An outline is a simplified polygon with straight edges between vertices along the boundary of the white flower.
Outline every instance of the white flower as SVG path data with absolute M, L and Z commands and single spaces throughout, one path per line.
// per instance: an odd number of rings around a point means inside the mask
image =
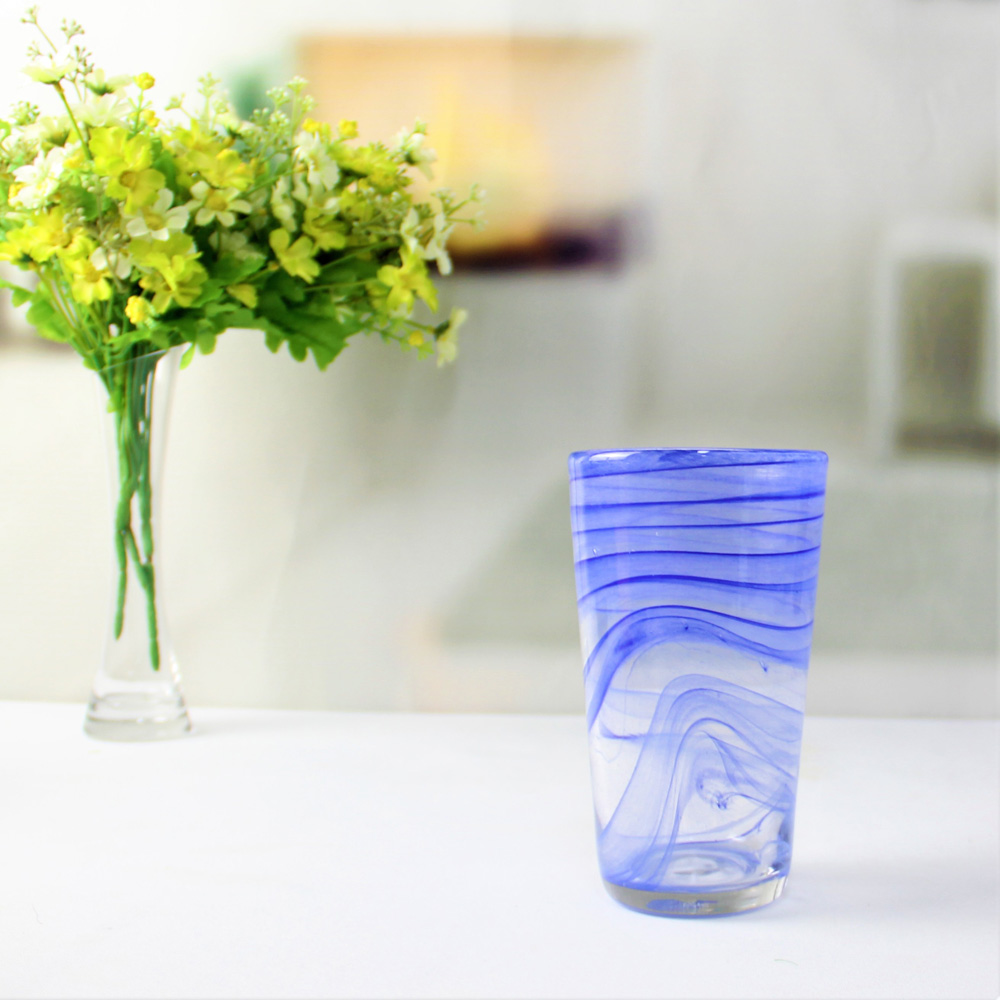
M 447 275 L 452 271 L 452 260 L 446 249 L 446 243 L 454 226 L 440 210 L 433 216 L 433 230 L 426 244 L 421 242 L 420 221 L 417 212 L 411 207 L 400 228 L 400 233 L 408 250 L 419 254 L 423 259 L 436 261 L 440 274 Z
M 415 208 L 411 207 L 404 219 L 400 227 L 400 233 L 408 250 L 412 253 L 421 253 L 422 249 L 419 238 L 419 230 L 420 220 Z
M 296 172 L 293 177 L 292 197 L 304 204 L 308 204 L 311 201 L 312 193 L 311 189 L 306 178 L 302 173 Z
M 219 255 L 230 255 L 239 260 L 245 260 L 255 256 L 264 256 L 251 245 L 248 237 L 243 233 L 221 229 L 216 231 L 209 236 L 208 242 Z
M 287 175 L 282 175 L 274 184 L 271 196 L 271 209 L 272 213 L 285 229 L 292 233 L 295 229 L 295 207 L 289 196 L 291 185 Z
M 258 250 L 251 246 L 248 238 L 243 232 L 234 232 L 221 229 L 209 236 L 209 244 L 221 255 L 230 255 L 239 260 L 245 260 L 250 258 L 264 256 Z
M 302 130 L 297 135 L 294 155 L 296 160 L 306 166 L 306 176 L 312 192 L 312 200 L 315 201 L 334 188 L 340 176 L 339 166 L 330 155 L 326 144 L 318 134 Z
M 449 275 L 452 271 L 452 262 L 449 254 L 443 244 L 432 242 L 424 249 L 423 256 L 425 260 L 435 260 L 441 275 Z
M 394 148 L 403 154 L 409 163 L 418 167 L 426 177 L 431 178 L 432 174 L 429 164 L 436 162 L 437 156 L 433 150 L 425 146 L 426 136 L 419 125 L 418 128 L 411 131 L 404 129 L 399 132 L 395 139 Z
M 158 240 L 168 240 L 172 232 L 184 231 L 189 219 L 189 210 L 187 206 L 171 207 L 173 200 L 173 194 L 169 189 L 165 188 L 160 191 L 155 203 L 142 209 L 138 214 L 128 217 L 125 228 L 131 237 Z
M 10 202 L 29 209 L 37 209 L 47 203 L 58 186 L 67 151 L 64 147 L 54 146 L 43 156 L 39 155 L 32 163 L 18 168 L 13 172 L 17 183 L 23 186 L 14 194 L 10 194 Z
M 133 263 L 129 255 L 121 251 L 108 255 L 104 248 L 98 248 L 89 257 L 90 262 L 97 270 L 114 274 L 121 279 L 127 279 L 131 274 Z
M 442 333 L 436 336 L 437 363 L 439 367 L 453 362 L 457 354 L 457 331 L 466 322 L 468 315 L 466 310 L 459 308 L 453 308 L 446 328 Z
M 103 69 L 95 69 L 84 77 L 84 82 L 91 91 L 98 95 L 107 95 L 120 90 L 132 83 L 133 77 L 127 76 L 107 77 Z
M 235 188 L 213 188 L 203 180 L 199 180 L 191 188 L 192 199 L 186 207 L 190 211 L 195 211 L 195 223 L 200 226 L 206 226 L 217 220 L 222 226 L 231 227 L 236 223 L 236 212 L 247 214 L 253 210 L 249 202 L 241 198 L 241 192 Z
M 24 128 L 23 135 L 31 141 L 51 143 L 57 145 L 63 145 L 72 133 L 72 123 L 67 115 L 60 115 L 56 116 L 41 116 L 32 124 Z
M 51 57 L 48 62 L 36 62 L 24 68 L 23 72 L 35 81 L 45 84 L 57 84 L 76 70 L 77 66 L 76 60 L 71 58 L 61 63 L 57 63 Z
M 113 93 L 107 93 L 100 96 L 91 96 L 83 102 L 75 106 L 73 110 L 75 115 L 79 121 L 93 127 L 103 127 L 113 125 L 124 125 L 130 113 L 130 107 L 127 101 L 121 99 Z

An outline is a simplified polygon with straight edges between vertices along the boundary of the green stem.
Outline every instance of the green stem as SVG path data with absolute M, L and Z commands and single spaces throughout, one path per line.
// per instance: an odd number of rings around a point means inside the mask
M 67 100 L 63 89 L 60 83 L 56 81 L 53 85 L 57 92 L 61 100 L 88 159 L 93 161 L 93 155 L 78 123 Z
M 334 282 L 323 284 L 310 285 L 307 290 L 307 294 L 319 291 L 330 291 L 367 286 L 373 279 L 366 279 L 366 280 L 347 282 Z
M 291 175 L 292 169 L 290 163 L 287 168 L 279 169 L 270 174 L 264 179 L 240 193 L 244 198 L 263 188 L 272 186 L 277 178 L 284 175 Z
M 57 54 L 59 50 L 58 48 L 38 21 L 35 19 L 29 22 L 35 27 L 52 50 L 53 56 Z
M 106 369 L 103 377 L 115 418 L 115 442 L 118 458 L 119 493 L 115 516 L 115 544 L 119 574 L 114 622 L 114 636 L 119 639 L 123 629 L 129 562 L 145 594 L 150 664 L 154 670 L 159 669 L 160 656 L 155 584 L 152 506 L 151 450 L 152 382 L 159 356 L 145 357 L 129 357 L 124 363 Z M 133 529 L 133 499 L 137 508 L 140 545 Z

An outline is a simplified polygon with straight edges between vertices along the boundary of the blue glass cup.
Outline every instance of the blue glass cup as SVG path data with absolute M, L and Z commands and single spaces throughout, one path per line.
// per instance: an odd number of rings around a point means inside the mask
M 755 908 L 779 898 L 788 873 L 825 494 L 827 455 L 816 451 L 717 449 L 581 451 L 570 456 L 572 526 L 599 862 L 606 888 L 615 899 L 640 912 L 669 916 L 721 915 Z

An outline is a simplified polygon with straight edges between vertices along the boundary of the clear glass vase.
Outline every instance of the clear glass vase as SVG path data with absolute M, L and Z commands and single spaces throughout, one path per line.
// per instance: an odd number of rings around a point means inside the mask
M 103 661 L 95 679 L 84 728 L 89 735 L 106 740 L 141 741 L 176 737 L 189 731 L 191 726 L 167 629 L 158 570 L 162 478 L 173 380 L 179 363 L 178 350 L 133 355 L 97 370 L 97 386 L 107 452 L 114 550 L 110 618 Z

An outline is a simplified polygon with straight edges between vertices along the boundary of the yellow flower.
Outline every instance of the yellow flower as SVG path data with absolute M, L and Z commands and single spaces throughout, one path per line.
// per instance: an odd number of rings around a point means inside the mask
M 293 277 L 300 277 L 310 284 L 318 275 L 321 266 L 312 258 L 316 248 L 314 242 L 307 236 L 301 236 L 292 243 L 288 231 L 280 227 L 269 234 L 269 243 L 281 266 Z
M 141 287 L 153 293 L 152 306 L 157 313 L 163 313 L 174 304 L 184 308 L 190 307 L 200 293 L 207 276 L 205 269 L 193 257 L 176 255 L 164 266 L 139 280 Z
M 37 263 L 44 263 L 56 254 L 64 252 L 71 245 L 73 238 L 65 227 L 64 211 L 56 206 L 42 215 L 32 224 L 8 233 L 6 242 L 0 243 L 0 259 L 16 263 L 24 261 L 25 256 Z
M 90 146 L 94 159 L 94 167 L 97 173 L 108 178 L 107 192 L 112 198 L 124 199 L 126 213 L 134 214 L 142 207 L 155 201 L 159 192 L 167 183 L 164 175 L 151 167 L 153 156 L 152 144 L 147 136 L 140 134 L 130 138 L 125 129 L 117 126 L 94 129 L 91 134 Z
M 366 182 L 362 181 L 357 184 L 357 190 L 347 189 L 341 192 L 338 200 L 341 214 L 363 224 L 373 221 L 377 211 L 370 198 L 364 196 Z
M 157 270 L 168 265 L 171 259 L 176 256 L 197 256 L 193 239 L 185 233 L 172 232 L 166 240 L 155 240 L 151 237 L 133 239 L 129 247 L 132 257 L 139 266 L 147 270 Z
M 72 297 L 78 302 L 85 305 L 91 305 L 96 301 L 105 301 L 111 297 L 112 291 L 109 272 L 96 268 L 89 257 L 77 257 L 65 260 L 65 267 L 70 279 L 70 289 Z
M 147 136 L 141 135 L 130 136 L 128 131 L 123 127 L 114 125 L 95 128 L 91 138 L 91 148 L 94 158 L 94 165 L 98 172 L 105 176 L 115 177 L 126 170 L 141 170 L 151 166 L 153 154 L 151 141 Z
M 113 197 L 125 197 L 124 209 L 128 213 L 134 212 L 155 201 L 160 191 L 165 186 L 165 176 L 152 168 L 137 172 L 124 172 L 117 181 L 108 185 L 107 192 Z
M 151 89 L 155 84 L 155 78 L 150 74 L 145 72 L 135 76 L 135 82 L 140 89 L 145 91 Z
M 136 327 L 140 326 L 156 314 L 151 302 L 144 298 L 136 296 L 132 296 L 128 299 L 125 309 L 126 316 Z
M 398 163 L 393 160 L 388 150 L 382 147 L 369 145 L 355 149 L 337 144 L 333 150 L 338 164 L 348 170 L 367 178 L 374 188 L 384 194 L 390 193 L 407 182 L 405 175 L 401 174 Z
M 64 261 L 77 258 L 88 257 L 97 249 L 95 242 L 78 229 L 74 229 L 69 244 L 59 252 L 60 259 Z M 101 265 L 95 264 L 99 269 L 101 269 Z
M 72 241 L 72 235 L 65 229 L 64 213 L 61 208 L 56 207 L 44 214 L 35 225 L 23 231 L 27 251 L 35 262 L 43 263 L 57 253 L 69 247 Z
M 203 176 L 214 169 L 215 162 L 227 148 L 227 143 L 221 141 L 211 133 L 204 130 L 196 121 L 189 129 L 176 128 L 172 133 L 173 147 L 178 168 L 180 172 L 179 180 L 186 186 L 191 186 L 196 174 Z
M 302 130 L 309 134 L 317 136 L 325 142 L 330 142 L 332 129 L 329 124 L 324 122 L 319 122 L 311 118 L 306 118 L 302 123 Z
M 78 143 L 68 143 L 66 147 L 68 151 L 66 158 L 63 162 L 66 169 L 77 169 L 83 166 L 86 161 L 86 155 L 82 144 Z
M 250 185 L 253 179 L 253 167 L 248 163 L 243 161 L 239 154 L 234 149 L 225 149 L 201 168 L 202 176 L 214 187 L 222 189 L 232 188 L 241 192 L 246 190 Z
M 388 287 L 387 306 L 392 313 L 407 314 L 413 307 L 415 295 L 424 300 L 432 310 L 437 310 L 437 298 L 436 291 L 429 277 L 425 263 L 419 256 L 404 247 L 401 251 L 401 266 L 386 265 L 379 269 L 377 277 L 380 282 Z
M 336 221 L 335 216 L 313 207 L 306 207 L 302 229 L 315 243 L 316 247 L 320 250 L 342 249 L 346 246 L 347 240 L 346 226 L 341 222 Z
M 353 120 L 343 119 L 338 123 L 338 131 L 340 139 L 355 139 L 358 135 L 358 126 L 357 122 Z
M 198 255 L 190 235 L 174 232 L 165 240 L 140 239 L 131 241 L 130 248 L 134 263 L 147 273 L 140 280 L 141 287 L 153 293 L 152 304 L 157 313 L 163 313 L 174 304 L 187 308 L 198 296 L 207 277 L 206 271 L 197 260 Z
M 7 261 L 18 266 L 27 267 L 30 259 L 28 251 L 25 245 L 25 229 L 9 231 L 5 241 L 0 242 L 0 260 Z

